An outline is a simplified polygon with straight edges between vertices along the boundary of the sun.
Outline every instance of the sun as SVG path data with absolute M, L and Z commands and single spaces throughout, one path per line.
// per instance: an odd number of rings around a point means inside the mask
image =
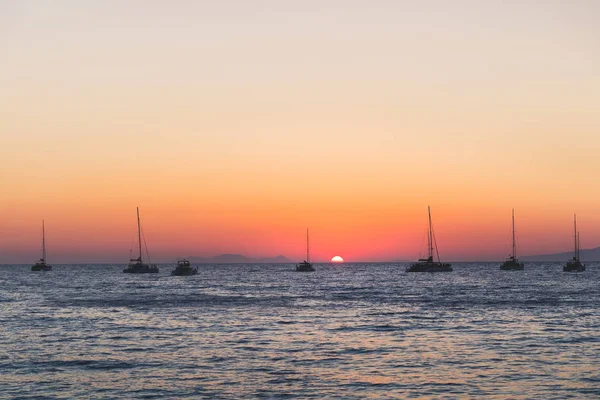
M 342 257 L 340 256 L 335 256 L 331 258 L 331 262 L 334 263 L 343 263 L 344 261 Z

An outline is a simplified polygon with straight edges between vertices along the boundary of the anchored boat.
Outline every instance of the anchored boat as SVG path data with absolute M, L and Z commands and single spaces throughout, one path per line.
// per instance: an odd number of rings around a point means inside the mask
M 193 268 L 188 260 L 184 259 L 180 260 L 178 260 L 176 269 L 171 272 L 172 277 L 173 276 L 187 276 L 196 275 L 198 272 L 198 268 Z
M 46 257 L 45 234 L 45 224 L 43 219 L 42 224 L 42 258 L 35 264 L 31 267 L 31 271 L 50 271 L 52 270 L 52 266 L 47 264 L 46 261 Z
M 406 272 L 452 272 L 453 270 L 450 263 L 442 263 L 440 260 L 439 253 L 433 230 L 430 208 L 428 205 L 428 215 L 429 219 L 428 234 L 428 258 L 420 259 L 406 269 Z M 434 261 L 433 255 L 434 245 L 438 261 Z
M 307 228 L 306 245 L 306 260 L 305 260 L 300 263 L 296 265 L 296 271 L 299 272 L 313 272 L 316 270 L 315 269 L 310 261 L 309 244 L 309 231 Z
M 514 212 L 514 208 L 512 211 L 512 253 L 506 261 L 502 265 L 500 268 L 502 270 L 524 270 L 524 264 L 518 261 L 516 257 L 516 248 L 515 235 Z
M 143 262 L 142 255 L 141 225 L 140 221 L 139 206 L 137 209 L 138 236 L 139 257 L 136 259 L 130 259 L 129 265 L 122 271 L 125 273 L 135 273 L 139 274 L 144 273 L 158 273 L 159 271 L 158 267 L 153 264 L 147 264 Z
M 577 231 L 576 222 L 576 215 L 574 215 L 574 254 L 573 259 L 567 262 L 567 264 L 563 268 L 563 272 L 582 272 L 586 270 L 585 266 L 580 260 L 580 255 L 579 232 Z

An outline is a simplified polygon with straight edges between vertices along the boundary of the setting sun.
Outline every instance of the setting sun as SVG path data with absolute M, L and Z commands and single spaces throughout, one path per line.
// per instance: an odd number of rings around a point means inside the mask
M 340 256 L 335 256 L 331 258 L 331 262 L 336 263 L 343 263 L 344 261 L 342 257 Z

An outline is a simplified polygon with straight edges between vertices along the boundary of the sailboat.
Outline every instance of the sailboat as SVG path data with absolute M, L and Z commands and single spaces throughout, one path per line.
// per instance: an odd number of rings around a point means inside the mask
M 566 265 L 562 267 L 564 272 L 582 272 L 586 270 L 585 266 L 580 260 L 579 232 L 577 232 L 576 221 L 576 215 L 574 215 L 574 255 L 572 260 L 568 261 Z
M 408 272 L 452 272 L 453 270 L 450 263 L 442 263 L 439 257 L 439 253 L 433 232 L 432 222 L 430 208 L 428 205 L 429 228 L 428 231 L 428 258 L 420 259 L 405 270 Z M 438 262 L 434 261 L 433 256 L 434 244 Z
M 139 207 L 138 206 L 137 211 L 138 234 L 139 256 L 137 259 L 130 259 L 129 265 L 122 271 L 125 273 L 158 273 L 159 271 L 155 264 L 147 264 L 143 262 L 142 258 L 141 227 L 140 220 Z
M 190 261 L 186 259 L 182 259 L 177 261 L 178 264 L 175 270 L 174 269 L 171 273 L 172 276 L 187 276 L 196 275 L 198 272 L 198 268 L 193 268 L 191 265 Z
M 31 271 L 51 271 L 53 266 L 46 264 L 46 257 L 45 234 L 45 224 L 43 219 L 42 224 L 42 258 L 35 264 L 31 267 Z
M 313 266 L 310 262 L 309 243 L 309 231 L 307 228 L 306 245 L 306 260 L 302 261 L 302 262 L 296 265 L 296 271 L 299 272 L 314 272 L 315 270 Z
M 512 255 L 510 255 L 508 259 L 504 262 L 500 268 L 502 270 L 524 270 L 524 264 L 519 262 L 516 256 L 515 230 L 514 217 L 514 208 L 512 211 Z

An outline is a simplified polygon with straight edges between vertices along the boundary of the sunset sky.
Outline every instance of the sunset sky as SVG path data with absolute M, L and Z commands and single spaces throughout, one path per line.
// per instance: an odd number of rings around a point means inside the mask
M 39 259 L 41 220 L 45 218 L 49 262 L 127 262 L 136 227 L 135 207 L 139 205 L 149 251 L 157 261 L 171 261 L 177 257 L 239 253 L 252 257 L 283 255 L 295 260 L 303 258 L 306 228 L 310 228 L 313 255 L 318 262 L 339 254 L 347 261 L 413 260 L 423 252 L 429 204 L 443 260 L 502 260 L 510 250 L 510 214 L 515 207 L 520 255 L 569 251 L 572 247 L 572 217 L 577 212 L 583 249 L 600 246 L 600 2 L 591 0 L 548 1 L 236 0 L 206 1 L 14 1 L 0 1 L 0 263 L 29 263 Z

